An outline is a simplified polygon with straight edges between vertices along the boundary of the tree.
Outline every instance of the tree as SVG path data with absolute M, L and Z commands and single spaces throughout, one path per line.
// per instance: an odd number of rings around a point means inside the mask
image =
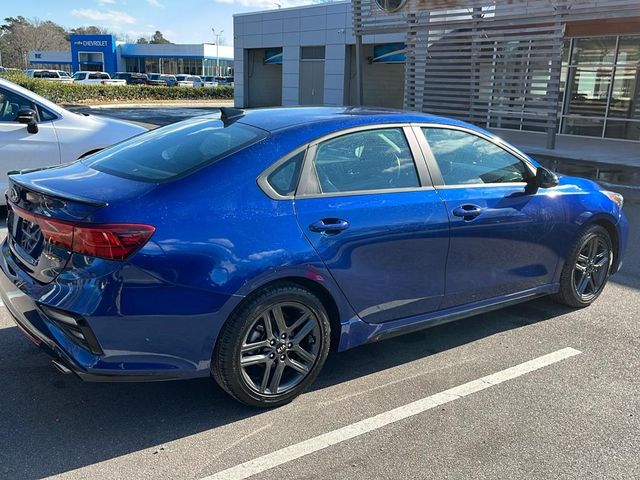
M 0 48 L 4 67 L 28 68 L 28 51 L 33 50 L 70 50 L 65 29 L 52 21 L 41 21 L 37 19 L 29 20 L 22 16 L 5 18 L 4 24 L 0 25 Z
M 156 31 L 149 41 L 150 44 L 170 44 L 173 43 L 163 37 L 162 32 L 158 31 Z
M 142 37 L 141 37 L 137 39 L 136 44 L 148 44 L 149 42 L 146 38 Z
M 70 35 L 108 35 L 112 34 L 107 28 L 100 27 L 93 25 L 88 26 L 83 26 L 75 28 L 70 29 L 68 33 L 67 38 L 68 40 Z

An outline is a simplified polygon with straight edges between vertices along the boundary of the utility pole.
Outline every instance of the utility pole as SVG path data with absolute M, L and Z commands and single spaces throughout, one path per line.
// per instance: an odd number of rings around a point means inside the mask
M 225 30 L 220 30 L 220 31 L 216 33 L 216 28 L 211 28 L 212 32 L 216 39 L 215 43 L 216 47 L 216 76 L 221 76 L 220 71 L 219 50 L 220 37 L 224 31 Z

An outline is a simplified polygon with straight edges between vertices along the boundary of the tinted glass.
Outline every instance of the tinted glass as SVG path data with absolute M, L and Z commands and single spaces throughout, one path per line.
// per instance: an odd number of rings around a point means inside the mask
M 521 160 L 494 144 L 480 137 L 457 130 L 432 128 L 422 128 L 423 132 L 430 146 L 446 185 L 490 183 L 525 182 L 527 177 L 525 165 Z
M 284 163 L 271 173 L 267 178 L 267 180 L 271 187 L 280 195 L 284 196 L 293 195 L 296 189 L 301 168 L 305 153 L 305 151 L 302 151 L 291 158 Z
M 203 166 L 214 162 L 266 137 L 268 132 L 237 122 L 225 128 L 220 120 L 195 119 L 160 128 L 133 138 L 97 153 L 82 161 L 89 167 L 122 177 L 151 182 L 164 182 L 185 175 Z
M 0 122 L 11 122 L 15 121 L 19 109 L 24 107 L 29 108 L 33 108 L 33 103 L 26 98 L 4 89 L 0 89 Z
M 352 133 L 328 140 L 318 145 L 314 164 L 322 193 L 419 187 L 419 182 L 414 162 L 407 141 L 401 128 L 387 128 L 389 129 L 369 130 Z

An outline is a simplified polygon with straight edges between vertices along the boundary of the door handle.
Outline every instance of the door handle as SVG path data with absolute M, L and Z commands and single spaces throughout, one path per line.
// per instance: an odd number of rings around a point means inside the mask
M 465 221 L 470 221 L 474 219 L 482 213 L 483 209 L 477 205 L 469 204 L 465 204 L 458 207 L 453 210 L 453 215 L 458 217 L 462 217 Z
M 350 227 L 347 221 L 337 218 L 324 218 L 309 225 L 309 229 L 314 232 L 317 232 L 331 234 L 335 234 L 345 230 Z

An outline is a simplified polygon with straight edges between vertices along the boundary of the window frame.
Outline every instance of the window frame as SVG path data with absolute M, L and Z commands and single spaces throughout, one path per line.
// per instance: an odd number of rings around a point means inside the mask
M 261 189 L 271 198 L 275 200 L 285 200 L 366 195 L 426 190 L 433 190 L 432 178 L 425 158 L 414 129 L 410 122 L 396 122 L 394 123 L 377 123 L 339 130 L 315 139 L 288 153 L 273 164 L 259 175 L 257 182 Z M 405 136 L 416 170 L 419 185 L 415 187 L 410 187 L 340 192 L 321 192 L 320 183 L 317 177 L 313 163 L 319 144 L 337 137 L 368 130 L 380 130 L 400 128 Z M 279 195 L 268 182 L 268 177 L 271 173 L 288 160 L 305 149 L 306 150 L 296 189 L 293 195 L 285 196 Z
M 435 123 L 413 123 L 412 125 L 432 177 L 434 186 L 437 189 L 497 187 L 512 186 L 520 186 L 524 187 L 529 184 L 536 174 L 537 168 L 526 155 L 500 139 L 492 137 L 483 133 L 463 126 L 439 124 Z M 426 137 L 421 130 L 424 128 L 435 128 L 460 131 L 480 138 L 489 142 L 515 157 L 524 163 L 528 177 L 527 181 L 519 182 L 477 183 L 455 184 L 449 185 L 444 182 L 440 169 Z

